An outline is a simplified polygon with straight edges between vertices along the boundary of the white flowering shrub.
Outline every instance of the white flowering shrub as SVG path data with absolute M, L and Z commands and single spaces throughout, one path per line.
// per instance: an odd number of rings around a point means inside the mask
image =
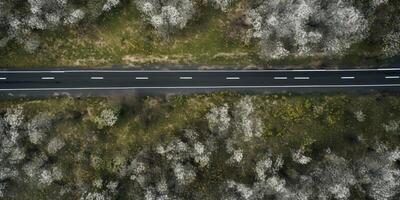
M 301 56 L 316 52 L 334 53 L 338 54 L 349 48 L 351 44 L 357 43 L 366 37 L 368 29 L 368 23 L 360 11 L 355 8 L 347 1 L 336 0 L 330 1 L 308 0 L 297 1 L 293 0 L 286 1 L 282 0 L 272 0 L 270 1 L 263 1 L 253 9 L 249 10 L 247 16 L 247 21 L 252 27 L 252 37 L 259 39 L 260 43 L 261 53 L 265 58 L 275 59 L 283 57 L 290 54 Z
M 196 142 L 194 145 L 192 153 L 193 158 L 194 156 L 194 160 L 200 167 L 204 167 L 208 166 L 210 160 L 210 156 L 211 152 L 207 151 L 208 150 L 206 146 L 199 142 Z
M 137 0 L 136 2 L 138 9 L 142 12 L 144 16 L 155 29 L 163 36 L 167 36 L 176 30 L 182 29 L 186 26 L 188 22 L 193 16 L 195 12 L 194 3 L 190 0 L 172 0 L 168 1 L 148 0 Z
M 228 180 L 230 181 L 227 181 L 226 188 L 227 192 L 225 193 L 227 194 L 225 199 L 246 199 L 244 200 L 250 199 L 253 195 L 254 192 L 252 188 L 240 183 L 236 183 L 235 181 Z
M 88 192 L 84 194 L 80 199 L 81 200 L 105 200 L 109 199 L 107 195 L 103 193 L 97 192 Z
M 120 0 L 107 0 L 107 1 L 104 5 L 102 9 L 104 11 L 110 11 L 112 8 L 117 6 L 120 2 Z
M 183 164 L 178 163 L 174 166 L 173 171 L 174 173 L 178 184 L 185 185 L 186 185 L 194 181 L 196 177 L 196 175 L 193 169 L 190 168 L 192 167 L 186 166 L 181 165 Z
M 40 176 L 40 180 L 39 178 L 40 183 L 47 185 L 49 185 L 53 182 L 51 174 L 51 172 L 47 170 L 46 170 L 42 171 L 42 172 Z
M 54 137 L 56 138 L 51 139 L 49 143 L 48 142 L 47 150 L 49 154 L 54 154 L 62 148 L 64 147 L 65 143 L 63 139 L 59 137 Z
M 304 165 L 310 163 L 312 159 L 311 158 L 304 155 L 304 151 L 302 149 L 298 149 L 300 150 L 294 151 L 292 153 L 292 158 L 294 162 Z
M 16 164 L 23 160 L 24 159 L 26 155 L 24 151 L 25 150 L 21 148 L 17 146 L 14 148 L 13 149 L 8 158 L 11 165 L 12 164 Z
M 282 156 L 278 156 L 274 162 L 271 158 L 270 154 L 265 155 L 256 163 L 255 170 L 256 181 L 250 186 L 247 186 L 243 184 L 237 183 L 233 181 L 228 181 L 226 188 L 226 192 L 239 194 L 239 199 L 267 199 L 274 196 L 280 199 L 290 199 L 291 192 L 288 188 L 285 180 L 277 175 L 278 170 L 282 168 L 283 162 Z M 228 196 L 227 200 L 228 199 L 235 198 L 233 194 L 233 196 Z
M 23 115 L 23 111 L 22 107 L 16 107 L 18 108 L 9 109 L 8 108 L 4 118 L 5 122 L 9 125 L 11 130 L 18 128 L 21 124 L 24 117 Z
M 25 148 L 19 144 L 22 138 L 23 118 L 24 120 L 23 109 L 20 105 L 14 108 L 10 108 L 6 109 L 6 113 L 0 119 L 0 182 L 3 184 L 0 184 L 0 189 L 1 197 L 3 194 L 3 189 L 5 189 L 8 184 L 9 180 L 16 179 L 19 175 L 18 166 L 22 163 L 26 156 L 25 152 Z
M 263 129 L 262 124 L 259 118 L 255 115 L 253 103 L 251 97 L 243 97 L 238 103 L 235 108 L 234 115 L 234 130 L 235 137 L 240 138 L 241 138 L 245 141 L 249 141 L 254 137 L 260 137 L 262 133 Z
M 37 37 L 37 33 L 57 28 L 63 26 L 67 26 L 76 24 L 86 19 L 98 17 L 103 12 L 109 11 L 119 3 L 119 0 L 106 0 L 86 1 L 76 4 L 76 2 L 64 0 L 34 0 L 16 1 L 0 0 L 0 36 L 3 35 L 6 37 L 0 38 L 0 48 L 5 47 L 10 40 L 14 40 L 23 46 L 26 51 L 32 53 L 38 49 L 40 45 L 40 41 Z
M 239 149 L 235 150 L 234 150 L 232 155 L 228 162 L 231 163 L 233 163 L 237 165 L 238 164 L 242 161 L 243 157 L 243 150 Z
M 4 196 L 4 192 L 5 194 L 4 190 L 6 189 L 6 184 L 4 183 L 0 183 L 0 198 L 3 198 Z
M 219 9 L 225 12 L 227 11 L 229 7 L 233 4 L 235 0 L 209 0 L 213 6 L 214 8 Z
M 394 120 L 390 120 L 387 124 L 384 124 L 382 125 L 385 131 L 388 132 L 395 132 L 399 130 L 399 125 L 400 127 L 399 121 Z
M 355 185 L 357 181 L 355 176 L 349 166 L 348 161 L 341 157 L 339 157 L 333 154 L 327 154 L 324 161 L 314 168 L 311 174 L 316 184 L 319 185 L 318 190 L 318 198 L 325 199 L 333 198 L 338 199 L 349 199 L 350 195 L 350 191 L 351 187 Z
M 40 153 L 42 154 L 35 154 L 32 159 L 32 160 L 24 164 L 23 168 L 22 166 L 22 171 L 30 178 L 32 178 L 37 177 L 40 173 L 40 168 L 47 162 L 48 158 L 46 154 Z
M 219 107 L 215 107 L 210 110 L 206 116 L 210 130 L 217 133 L 222 134 L 227 133 L 225 132 L 229 130 L 230 124 L 231 118 L 230 118 L 228 110 L 229 110 L 229 106 L 227 104 L 223 104 L 225 105 Z
M 396 31 L 393 31 L 385 36 L 384 38 L 384 42 L 383 53 L 385 57 L 391 57 L 395 56 L 400 55 L 400 32 Z
M 365 190 L 369 197 L 373 199 L 382 200 L 391 199 L 396 196 L 400 194 L 400 169 L 396 166 L 396 162 L 400 160 L 399 151 L 398 149 L 391 151 L 384 147 L 377 150 L 358 160 L 356 165 L 358 180 L 359 178 L 360 183 L 366 186 Z
M 273 161 L 270 154 L 266 154 L 256 163 L 255 170 L 257 180 L 261 182 L 264 182 L 269 175 L 275 175 L 282 167 L 284 163 L 284 162 L 281 156 L 279 156 Z
M 257 179 L 261 181 L 265 181 L 267 176 L 267 173 L 271 171 L 273 163 L 273 162 L 269 156 L 265 156 L 263 159 L 259 160 L 256 164 L 255 170 Z
M 104 109 L 100 114 L 100 116 L 96 117 L 94 121 L 98 124 L 99 128 L 110 127 L 111 127 L 117 122 L 118 118 L 118 112 L 112 109 Z
M 78 9 L 73 11 L 66 17 L 66 19 L 64 23 L 70 25 L 70 24 L 74 24 L 78 22 L 84 18 L 85 14 L 86 13 L 82 10 Z
M 353 113 L 355 114 L 354 115 L 357 121 L 360 122 L 364 122 L 366 118 L 366 115 L 361 111 L 357 111 Z
M 51 124 L 52 116 L 47 113 L 41 113 L 33 117 L 33 119 L 28 122 L 27 126 L 29 139 L 31 143 L 36 144 L 40 144 L 45 137 L 46 136 L 46 132 L 50 129 Z
M 271 189 L 275 193 L 287 193 L 286 185 L 286 181 L 283 179 L 276 176 L 272 176 L 266 180 L 267 187 Z
M 383 4 L 389 3 L 387 2 L 390 0 L 373 0 L 371 1 L 372 7 L 374 7 L 375 8 Z

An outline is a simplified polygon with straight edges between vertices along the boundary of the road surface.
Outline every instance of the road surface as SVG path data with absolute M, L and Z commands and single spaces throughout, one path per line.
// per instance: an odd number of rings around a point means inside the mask
M 135 89 L 238 89 L 279 88 L 375 88 L 400 87 L 400 68 L 386 68 L 384 69 L 364 69 L 342 70 L 180 70 L 158 71 L 108 70 L 87 70 L 43 71 L 0 71 L 0 91 L 58 91 L 81 90 L 112 90 Z

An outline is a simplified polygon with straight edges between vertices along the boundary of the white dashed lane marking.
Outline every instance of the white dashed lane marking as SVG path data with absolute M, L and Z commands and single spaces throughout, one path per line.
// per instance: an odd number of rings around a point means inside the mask
M 42 80 L 54 80 L 56 78 L 54 77 L 41 77 Z
M 105 78 L 103 77 L 91 77 L 91 80 L 103 80 Z
M 384 78 L 389 79 L 399 79 L 400 77 L 400 76 L 387 76 Z
M 239 77 L 226 77 L 226 80 L 239 80 L 241 78 Z
M 287 77 L 274 77 L 275 80 L 287 80 Z
M 139 80 L 148 80 L 150 78 L 146 77 L 137 77 L 134 79 Z
M 7 80 L 7 77 L 0 77 L 0 80 Z
M 356 78 L 354 77 L 341 77 L 341 79 L 349 80 L 354 79 Z
M 181 77 L 178 79 L 185 80 L 192 80 L 194 78 L 190 77 Z
M 311 78 L 307 77 L 294 77 L 295 80 L 308 80 Z

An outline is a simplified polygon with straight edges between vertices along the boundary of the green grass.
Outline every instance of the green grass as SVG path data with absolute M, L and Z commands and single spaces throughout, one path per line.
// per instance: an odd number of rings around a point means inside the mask
M 208 64 L 243 63 L 251 63 L 254 57 L 247 55 L 243 57 L 236 57 L 236 53 L 247 53 L 255 51 L 255 47 L 242 44 L 238 41 L 228 40 L 225 36 L 225 28 L 227 20 L 226 14 L 216 11 L 209 7 L 202 10 L 202 14 L 198 16 L 183 30 L 175 34 L 168 39 L 160 38 L 148 24 L 143 20 L 135 6 L 128 3 L 119 8 L 100 17 L 95 25 L 85 25 L 78 28 L 72 27 L 40 34 L 41 48 L 33 54 L 26 53 L 20 45 L 13 43 L 6 48 L 0 50 L 0 66 L 4 67 L 61 66 L 98 66 L 118 64 L 153 63 L 204 63 Z M 214 56 L 220 53 L 228 53 L 234 55 L 228 58 Z
M 83 98 L 57 97 L 46 99 L 16 99 L 0 101 L 0 114 L 4 114 L 8 108 L 22 106 L 24 115 L 24 126 L 36 115 L 43 112 L 51 114 L 53 121 L 44 142 L 38 145 L 34 145 L 22 139 L 20 143 L 22 147 L 35 146 L 29 152 L 34 153 L 39 149 L 46 149 L 47 141 L 56 136 L 65 139 L 66 146 L 55 155 L 51 157 L 51 162 L 62 168 L 65 173 L 63 181 L 70 183 L 82 182 L 90 184 L 97 178 L 114 177 L 121 165 L 139 152 L 149 148 L 154 148 L 160 144 L 164 144 L 181 137 L 185 129 L 194 129 L 202 139 L 212 137 L 205 117 L 211 108 L 227 104 L 231 116 L 238 102 L 246 95 L 232 92 L 217 92 L 219 93 L 199 94 L 185 96 L 175 95 L 166 97 L 160 96 L 136 97 L 125 99 L 116 97 L 108 98 L 87 97 Z M 255 113 L 262 123 L 263 127 L 263 136 L 249 143 L 236 144 L 245 151 L 247 164 L 237 169 L 233 167 L 224 168 L 229 155 L 224 151 L 217 151 L 213 154 L 211 170 L 204 170 L 200 183 L 193 186 L 198 191 L 214 191 L 222 181 L 228 177 L 232 177 L 245 183 L 252 183 L 252 170 L 260 152 L 271 152 L 275 155 L 282 155 L 286 158 L 290 157 L 291 150 L 302 148 L 316 161 L 324 155 L 324 151 L 329 148 L 338 155 L 347 158 L 362 155 L 367 151 L 369 146 L 374 146 L 378 140 L 389 147 L 396 147 L 400 142 L 400 137 L 394 133 L 386 133 L 381 125 L 391 120 L 399 120 L 400 112 L 400 98 L 397 94 L 383 93 L 353 94 L 347 93 L 323 94 L 271 94 L 265 95 L 251 94 Z M 100 115 L 101 111 L 108 108 L 120 108 L 117 122 L 113 127 L 99 128 L 94 122 L 94 118 Z M 31 193 L 38 195 L 51 196 L 49 191 L 42 191 L 43 195 L 34 189 L 27 188 L 18 195 L 26 197 Z M 354 111 L 362 111 L 366 116 L 366 120 L 362 122 L 357 121 L 354 115 Z M 98 158 L 98 168 L 92 163 Z M 355 142 L 353 138 L 363 138 Z
M 240 1 L 229 11 L 225 13 L 209 7 L 202 7 L 195 18 L 189 21 L 185 29 L 178 31 L 167 39 L 159 37 L 155 31 L 143 18 L 132 2 L 126 1 L 111 12 L 104 14 L 94 22 L 89 24 L 85 23 L 72 27 L 67 27 L 56 30 L 39 33 L 39 37 L 42 44 L 39 50 L 32 54 L 28 53 L 19 45 L 13 41 L 5 48 L 0 49 L 0 68 L 60 67 L 76 66 L 81 67 L 92 67 L 120 65 L 148 64 L 155 63 L 222 65 L 236 67 L 243 67 L 249 65 L 256 65 L 264 67 L 300 67 L 304 68 L 345 67 L 373 67 L 384 64 L 398 62 L 400 58 L 388 60 L 382 59 L 381 50 L 381 40 L 372 37 L 363 42 L 356 44 L 343 56 L 317 54 L 307 57 L 290 56 L 279 60 L 264 60 L 258 55 L 259 51 L 256 40 L 246 44 L 240 38 L 228 37 L 228 32 L 237 31 L 230 23 L 236 18 L 235 10 L 245 1 Z M 370 34 L 380 34 L 381 24 L 379 20 L 371 26 L 373 30 Z M 395 26 L 390 24 L 384 27 Z

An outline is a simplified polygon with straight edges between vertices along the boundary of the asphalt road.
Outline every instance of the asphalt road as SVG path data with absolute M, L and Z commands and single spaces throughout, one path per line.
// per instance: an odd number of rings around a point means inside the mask
M 55 71 L 0 71 L 0 91 L 57 91 L 80 90 L 112 90 L 135 89 L 225 89 L 290 88 L 365 88 L 400 87 L 400 68 L 387 68 L 383 69 L 332 70 L 180 70 L 158 71 L 107 70 L 77 70 Z

